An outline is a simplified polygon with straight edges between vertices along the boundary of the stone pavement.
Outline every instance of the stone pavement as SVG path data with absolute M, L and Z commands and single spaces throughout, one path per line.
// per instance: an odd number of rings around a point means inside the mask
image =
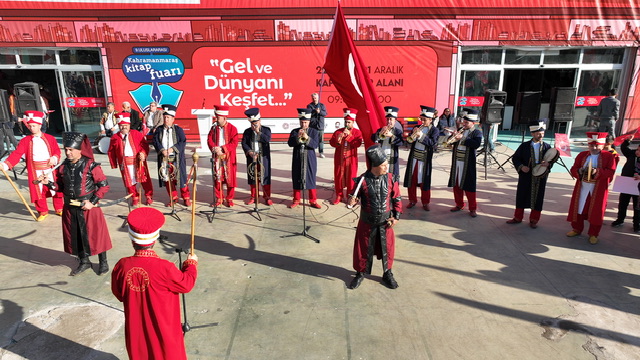
M 609 227 L 619 195 L 612 193 L 599 245 L 589 245 L 585 236 L 568 239 L 564 234 L 571 229 L 565 219 L 573 183 L 566 171 L 556 169 L 550 176 L 543 216 L 538 229 L 504 223 L 514 212 L 516 176 L 513 166 L 506 165 L 506 173 L 490 165 L 487 180 L 483 180 L 483 166 L 479 166 L 478 218 L 471 218 L 466 211 L 455 213 L 448 212 L 453 203 L 451 190 L 447 188 L 451 151 L 436 154 L 431 212 L 418 208 L 406 209 L 396 229 L 397 242 L 394 272 L 400 287 L 391 291 L 381 283 L 381 262 L 375 262 L 373 272 L 356 291 L 345 288 L 352 278 L 351 253 L 358 214 L 341 205 L 332 206 L 332 148 L 325 159 L 319 159 L 318 183 L 322 209 L 306 209 L 309 234 L 320 239 L 319 245 L 304 236 L 294 236 L 303 230 L 302 208 L 288 209 L 291 196 L 290 166 L 291 150 L 284 144 L 275 144 L 273 154 L 274 206 L 260 205 L 262 222 L 243 202 L 248 196 L 243 155 L 239 157 L 240 167 L 236 206 L 216 215 L 211 224 L 204 215 L 196 216 L 195 247 L 200 260 L 198 281 L 193 291 L 186 295 L 188 322 L 192 329 L 185 335 L 189 359 L 611 359 L 635 359 L 640 351 L 640 238 L 631 231 L 630 219 L 621 229 Z M 0 359 L 126 359 L 122 306 L 110 292 L 110 275 L 99 277 L 89 271 L 77 277 L 67 276 L 77 261 L 62 251 L 60 218 L 52 214 L 40 224 L 32 220 L 5 178 L 0 180 L 0 353 Z M 180 221 L 168 216 L 163 232 L 169 239 L 167 245 L 155 245 L 160 256 L 178 263 L 174 247 L 190 247 L 191 210 L 178 205 Z M 108 252 L 111 267 L 120 258 L 134 253 L 119 215 L 129 212 L 125 203 L 104 208 L 115 248 Z M 212 181 L 208 158 L 201 156 L 198 189 L 198 210 L 208 210 L 212 197 Z M 125 196 L 119 172 L 108 168 L 106 156 L 97 154 L 112 187 L 107 199 Z M 165 211 L 166 191 L 157 188 L 154 206 Z M 512 151 L 499 145 L 497 159 L 504 162 Z M 18 177 L 24 195 L 28 196 L 25 176 Z M 403 150 L 400 157 L 406 159 L 409 151 Z

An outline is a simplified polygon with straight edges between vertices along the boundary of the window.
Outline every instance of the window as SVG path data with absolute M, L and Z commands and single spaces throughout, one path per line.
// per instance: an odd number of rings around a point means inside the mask
M 98 50 L 69 49 L 65 50 L 59 52 L 60 58 L 60 64 L 65 65 L 73 65 L 77 64 L 82 65 L 100 65 L 100 55 Z
M 541 51 L 527 51 L 523 50 L 507 49 L 505 57 L 505 64 L 513 65 L 522 64 L 540 64 Z
M 624 48 L 598 48 L 594 49 L 584 49 L 583 64 L 622 64 L 624 53 Z
M 501 64 L 502 60 L 502 49 L 471 49 L 467 50 L 462 50 L 462 58 L 461 60 L 462 64 Z
M 544 55 L 544 64 L 577 64 L 579 60 L 580 49 L 570 49 L 568 50 L 545 50 Z

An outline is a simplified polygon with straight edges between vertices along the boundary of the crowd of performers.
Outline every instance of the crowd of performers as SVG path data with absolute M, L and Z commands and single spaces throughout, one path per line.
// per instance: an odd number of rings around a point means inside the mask
M 192 290 L 197 276 L 197 256 L 192 252 L 179 270 L 152 250 L 164 221 L 164 215 L 155 208 L 139 207 L 144 192 L 144 205 L 153 204 L 154 191 L 147 161 L 151 148 L 144 135 L 150 134 L 156 151 L 160 186 L 166 188 L 169 200 L 166 206 L 173 206 L 182 199 L 185 206 L 192 206 L 185 153 L 186 137 L 182 128 L 175 124 L 176 106 L 164 105 L 141 117 L 130 110 L 116 113 L 110 104 L 110 111 L 101 122 L 101 130 L 111 134 L 107 153 L 111 168 L 119 168 L 124 185 L 135 209 L 128 215 L 129 235 L 135 250 L 134 256 L 121 259 L 112 271 L 112 292 L 125 306 L 127 349 L 131 358 L 185 358 L 177 295 Z M 366 149 L 367 171 L 358 174 L 358 150 L 364 142 L 362 132 L 355 127 L 358 109 L 344 108 L 344 127 L 334 132 L 328 144 L 335 148 L 334 165 L 335 197 L 329 202 L 333 205 L 344 203 L 351 208 L 360 202 L 360 214 L 353 247 L 353 267 L 356 273 L 349 286 L 355 290 L 371 271 L 374 255 L 382 262 L 384 284 L 391 289 L 399 287 L 392 272 L 395 244 L 394 229 L 403 211 L 400 188 L 399 147 L 407 142 L 410 148 L 402 184 L 408 192 L 407 209 L 415 208 L 419 200 L 423 211 L 430 211 L 433 155 L 444 142 L 452 149 L 449 185 L 453 190 L 454 205 L 449 211 L 458 212 L 467 208 L 471 217 L 477 217 L 476 181 L 476 153 L 482 142 L 478 111 L 468 109 L 453 121 L 449 109 L 438 119 L 436 108 L 420 106 L 419 123 L 404 139 L 402 128 L 397 125 L 398 108 L 390 106 L 385 108 L 387 124 L 371 135 L 374 145 Z M 36 221 L 43 221 L 49 214 L 47 199 L 51 197 L 55 214 L 62 217 L 64 251 L 77 257 L 80 264 L 69 274 L 75 276 L 92 268 L 89 257 L 98 255 L 98 276 L 109 272 L 106 252 L 113 246 L 99 202 L 110 189 L 100 163 L 94 162 L 92 145 L 85 134 L 70 132 L 63 135 L 64 161 L 55 138 L 41 131 L 44 113 L 29 110 L 22 119 L 32 134 L 21 139 L 16 148 L 0 165 L 5 174 L 24 158 L 28 175 L 31 202 L 36 206 Z M 571 225 L 568 238 L 583 233 L 585 220 L 589 222 L 588 242 L 596 245 L 603 222 L 609 188 L 619 160 L 618 152 L 606 147 L 607 132 L 587 133 L 589 150 L 579 153 L 570 171 L 576 180 L 567 217 Z M 529 125 L 531 139 L 521 144 L 511 158 L 519 176 L 514 214 L 507 224 L 523 223 L 526 208 L 531 208 L 528 225 L 535 229 L 540 221 L 549 171 L 558 156 L 557 151 L 544 141 L 545 123 L 537 122 Z M 324 118 L 326 110 L 314 94 L 308 107 L 297 109 L 300 126 L 290 132 L 287 143 L 292 149 L 291 173 L 293 193 L 290 209 L 301 205 L 306 194 L 309 207 L 320 208 L 316 190 L 317 158 L 316 149 L 322 154 L 322 132 L 317 129 L 319 118 Z M 214 200 L 210 206 L 233 207 L 237 182 L 238 129 L 228 121 L 230 107 L 216 105 L 214 123 L 208 135 L 214 182 Z M 251 125 L 243 133 L 241 147 L 246 159 L 250 196 L 246 204 L 258 203 L 261 189 L 264 204 L 271 206 L 271 130 L 261 124 L 259 108 L 251 108 L 244 112 Z M 640 149 L 630 149 L 630 139 L 625 139 L 620 150 L 627 159 L 621 175 L 640 179 Z M 640 232 L 640 212 L 637 195 L 621 194 L 618 215 L 612 226 L 622 226 L 629 202 L 634 201 L 633 231 Z M 154 305 L 146 312 L 137 311 L 144 303 Z M 450 126 L 436 126 L 434 120 L 439 120 Z

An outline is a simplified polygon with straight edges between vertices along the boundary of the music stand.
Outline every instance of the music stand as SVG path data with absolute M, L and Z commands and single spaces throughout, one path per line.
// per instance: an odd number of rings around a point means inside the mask
M 523 128 L 521 123 L 518 127 L 521 132 L 521 145 L 524 141 L 525 137 L 525 132 L 526 132 Z M 507 159 L 507 160 L 500 165 L 500 167 L 504 167 L 513 157 L 514 154 L 512 153 Z M 504 168 L 503 169 L 504 171 Z
M 211 165 L 212 179 L 212 183 L 214 188 L 213 193 L 213 210 L 203 210 L 199 211 L 200 214 L 204 214 L 206 216 L 209 223 L 212 223 L 214 218 L 216 214 L 229 212 L 231 211 L 222 211 L 218 210 L 218 200 L 215 189 L 215 185 L 218 180 L 218 177 L 214 167 L 215 158 L 215 154 L 212 154 L 212 157 L 210 159 Z M 220 185 L 221 192 L 222 190 L 222 182 Z
M 302 177 L 302 191 L 301 189 L 302 194 L 303 222 L 303 228 L 302 232 L 290 235 L 281 236 L 281 238 L 296 236 L 303 236 L 308 238 L 316 242 L 316 243 L 320 243 L 320 240 L 314 237 L 308 233 L 310 226 L 306 226 L 306 207 L 305 202 L 306 198 L 305 194 L 306 188 L 306 177 L 307 159 L 307 155 L 306 144 L 302 144 L 301 152 L 302 158 L 302 172 L 301 170 Z
M 499 163 L 495 156 L 488 150 L 488 146 L 489 138 L 491 135 L 491 130 L 494 124 L 490 124 L 489 130 L 485 135 L 483 131 L 483 145 L 481 149 L 476 153 L 476 158 L 482 154 L 484 154 L 483 165 L 484 166 L 485 180 L 487 180 L 487 169 L 488 165 L 487 158 L 489 155 L 498 166 L 498 169 L 502 169 L 504 173 L 506 172 L 504 168 Z

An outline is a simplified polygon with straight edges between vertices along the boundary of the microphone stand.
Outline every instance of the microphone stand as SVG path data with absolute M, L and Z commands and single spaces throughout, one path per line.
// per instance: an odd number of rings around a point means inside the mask
M 199 211 L 200 214 L 204 214 L 206 216 L 209 223 L 212 223 L 216 214 L 229 212 L 231 211 L 222 211 L 218 210 L 218 198 L 215 189 L 216 183 L 220 180 L 217 173 L 215 163 L 216 159 L 216 155 L 217 154 L 213 153 L 210 159 L 211 165 L 212 179 L 212 183 L 214 188 L 213 195 L 213 210 L 203 210 Z M 222 184 L 220 181 L 220 188 L 222 193 Z
M 247 211 L 239 212 L 241 213 L 256 214 L 258 221 L 262 221 L 262 219 L 259 212 L 267 209 L 259 209 L 258 206 L 260 190 L 260 186 L 262 185 L 261 177 L 262 179 L 262 169 L 261 152 L 258 146 L 258 150 L 256 160 L 253 164 L 255 169 L 254 172 L 254 176 L 255 180 L 256 190 L 254 198 L 254 205 L 253 209 Z
M 320 240 L 312 236 L 308 232 L 310 226 L 306 226 L 306 206 L 305 202 L 306 198 L 305 194 L 306 188 L 306 179 L 307 157 L 307 153 L 306 144 L 302 144 L 301 150 L 302 162 L 301 174 L 302 188 L 301 193 L 302 191 L 303 225 L 303 229 L 301 233 L 284 236 L 281 237 L 302 236 L 309 238 L 317 243 L 320 243 Z

